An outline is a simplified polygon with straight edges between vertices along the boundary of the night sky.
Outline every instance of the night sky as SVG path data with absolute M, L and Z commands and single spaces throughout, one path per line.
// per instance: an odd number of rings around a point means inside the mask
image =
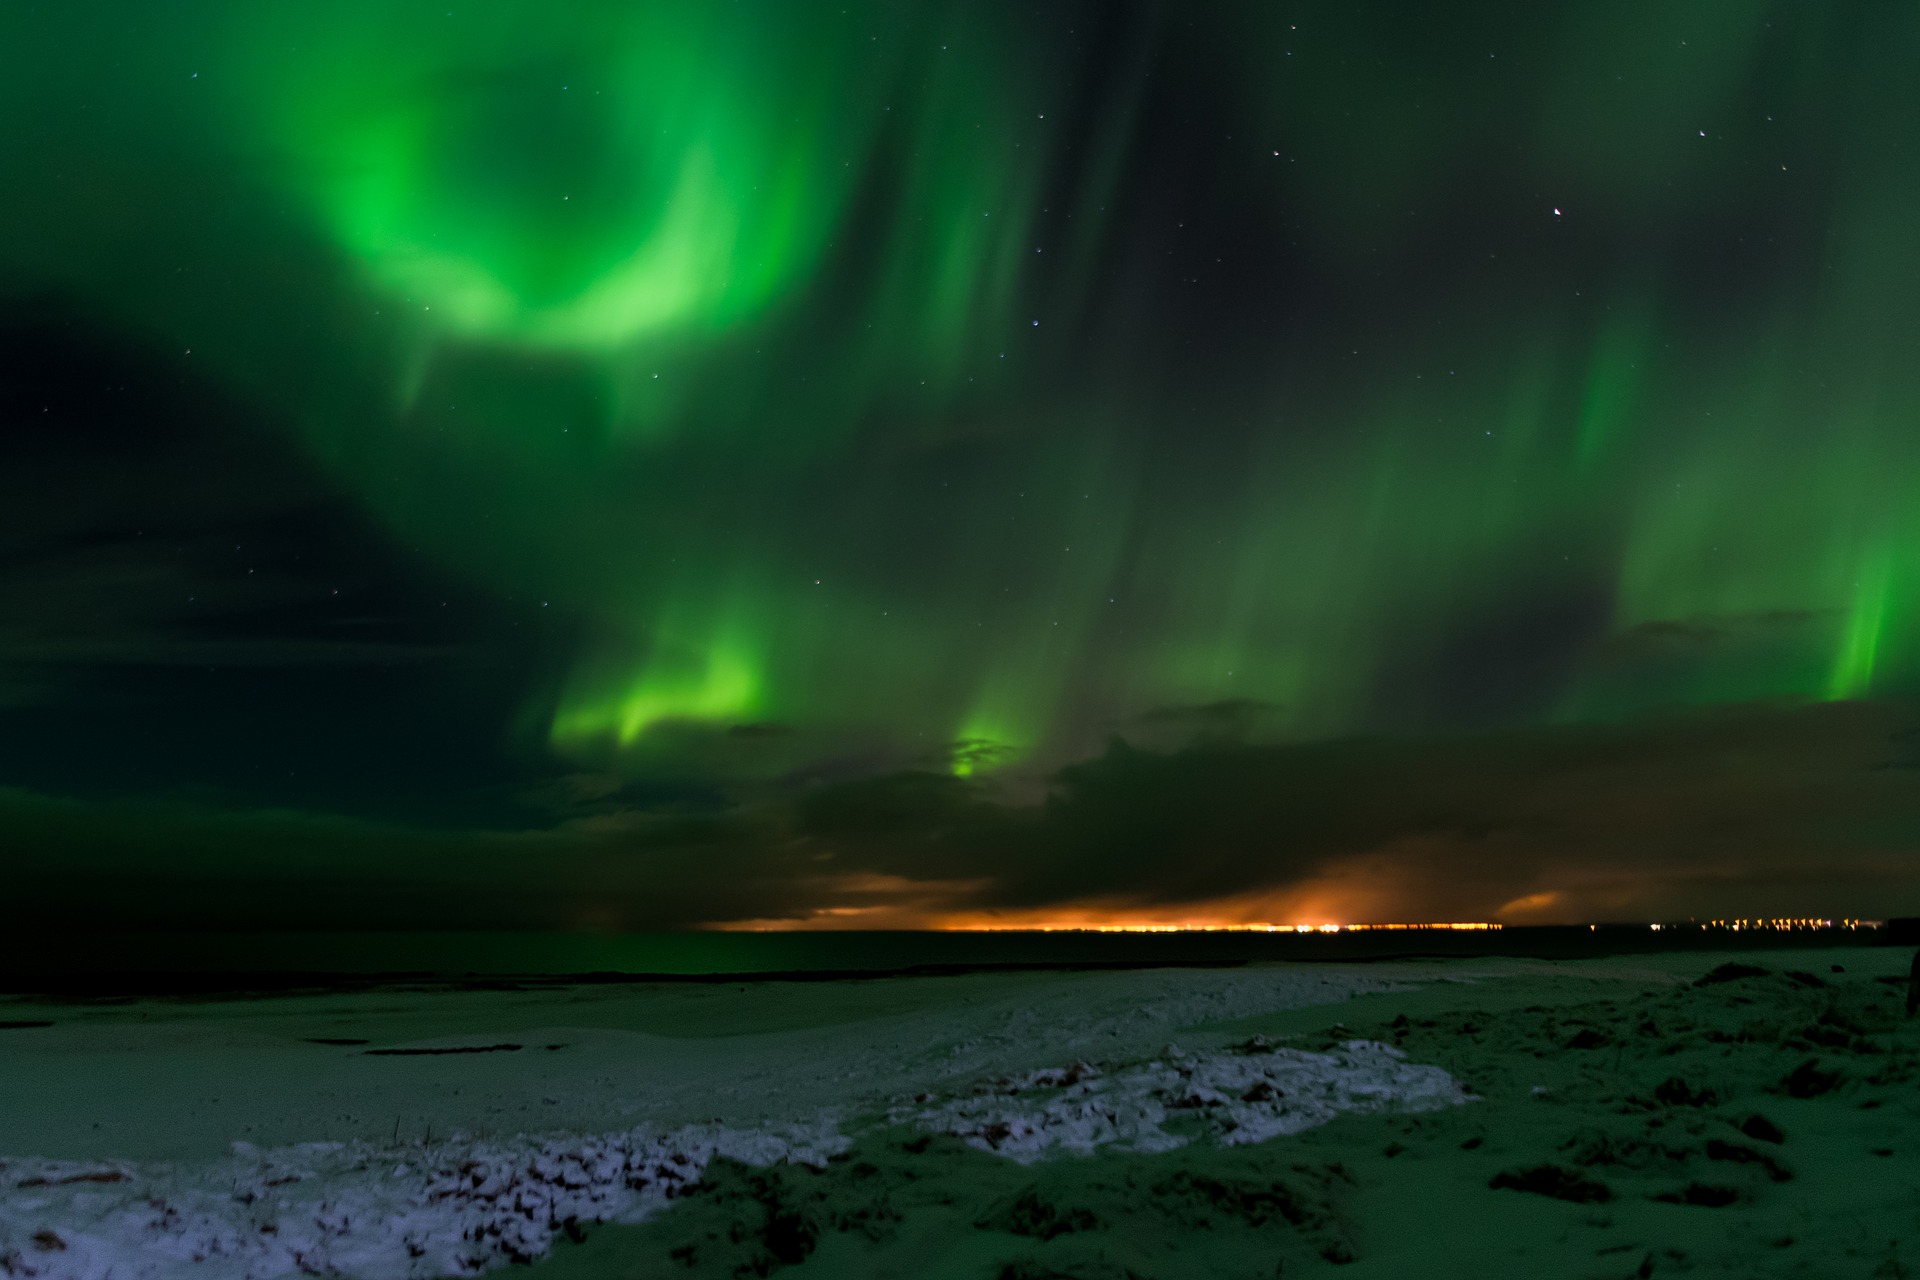
M 0 861 L 47 917 L 106 927 L 653 928 L 718 923 L 874 926 L 1092 921 L 1615 920 L 1920 912 L 1920 17 L 1900 3 L 1022 3 L 946 0 L 485 0 L 99 0 L 0 8 Z

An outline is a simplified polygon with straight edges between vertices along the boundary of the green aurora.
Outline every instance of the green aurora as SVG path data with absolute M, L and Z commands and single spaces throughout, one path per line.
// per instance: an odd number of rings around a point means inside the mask
M 844 780 L 929 772 L 1026 796 L 1116 737 L 1152 751 L 1622 724 L 1698 706 L 1904 699 L 1920 690 L 1920 357 L 1920 10 L 1888 4 L 1275 4 L 1157 5 L 584 0 L 555 9 L 501 0 L 338 0 L 324 5 L 108 0 L 0 13 L 0 97 L 11 123 L 0 202 L 0 290 L 17 304 L 53 298 L 234 402 L 451 589 L 560 620 L 498 695 L 491 742 L 529 775 L 712 787 L 734 805 Z

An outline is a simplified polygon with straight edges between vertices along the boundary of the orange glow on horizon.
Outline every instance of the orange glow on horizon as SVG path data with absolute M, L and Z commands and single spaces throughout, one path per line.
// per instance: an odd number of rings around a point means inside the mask
M 988 921 L 952 920 L 937 923 L 893 917 L 870 909 L 822 908 L 803 917 L 750 919 L 710 923 L 704 928 L 724 932 L 879 931 L 997 933 L 1001 932 L 1176 933 L 1339 933 L 1444 931 L 1495 932 L 1509 927 L 1499 922 L 1375 922 L 1353 923 L 1180 922 L 1072 919 L 1066 921 L 997 919 Z M 1655 931 L 1709 930 L 1742 931 L 1858 931 L 1884 928 L 1885 921 L 1843 917 L 1776 917 L 1752 919 L 1734 918 L 1693 919 L 1683 922 L 1609 922 L 1608 928 L 1643 928 Z M 1559 926 L 1596 929 L 1598 924 Z
M 725 932 L 891 931 L 974 933 L 1012 932 L 1143 934 L 1203 933 L 1298 934 L 1459 932 L 1489 934 L 1509 928 L 1536 925 L 1588 928 L 1629 926 L 1656 931 L 1695 929 L 1738 931 L 1851 930 L 1876 927 L 1878 922 L 1812 913 L 1743 918 L 1705 915 L 1656 923 L 1576 910 L 1596 906 L 1562 890 L 1540 890 L 1520 897 L 1450 895 L 1419 884 L 1388 893 L 1395 881 L 1382 867 L 1371 865 L 1283 891 L 1246 894 L 1173 905 L 1112 896 L 1024 909 L 984 909 L 975 905 L 991 882 L 983 880 L 915 880 L 905 877 L 861 874 L 821 876 L 816 902 L 791 914 L 706 922 L 704 929 Z M 1435 920 L 1406 919 L 1423 908 L 1459 916 Z
M 791 918 L 759 918 L 710 923 L 706 928 L 726 932 L 791 932 L 825 930 L 893 930 L 978 933 L 1007 932 L 1184 933 L 1335 933 L 1381 931 L 1498 931 L 1505 926 L 1495 922 L 1358 922 L 1313 921 L 1286 923 L 1196 918 L 1161 920 L 1071 914 L 1066 916 L 980 915 L 939 918 L 881 908 L 838 908 L 818 908 L 803 916 Z
M 1503 928 L 1502 924 L 1490 922 L 1276 923 L 1264 922 L 1158 922 L 1116 921 L 1095 922 L 1082 920 L 1069 922 L 954 922 L 937 926 L 938 931 L 957 932 L 1092 932 L 1115 933 L 1235 932 L 1258 933 L 1339 933 L 1343 932 L 1444 930 L 1455 931 L 1491 931 Z

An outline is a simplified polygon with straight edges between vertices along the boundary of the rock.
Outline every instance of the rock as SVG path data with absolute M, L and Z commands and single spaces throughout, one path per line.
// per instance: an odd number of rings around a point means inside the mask
M 1842 1076 L 1838 1071 L 1822 1069 L 1817 1059 L 1809 1058 L 1801 1063 L 1780 1080 L 1777 1090 L 1797 1099 L 1808 1099 L 1824 1095 L 1837 1087 Z
M 1739 1191 L 1733 1188 L 1697 1182 L 1690 1183 L 1684 1188 L 1655 1195 L 1653 1199 L 1663 1202 L 1713 1208 L 1728 1207 L 1741 1199 Z
M 1586 1178 L 1574 1171 L 1554 1164 L 1544 1164 L 1527 1169 L 1502 1171 L 1494 1176 L 1488 1184 L 1491 1189 L 1511 1189 L 1576 1203 L 1605 1203 L 1613 1198 L 1612 1190 L 1603 1183 Z
M 1729 962 L 1718 966 L 1697 980 L 1693 985 L 1697 988 L 1768 975 L 1770 971 L 1758 966 L 1736 962 Z
M 1671 1106 L 1705 1107 L 1714 1105 L 1718 1100 L 1717 1092 L 1709 1088 L 1694 1089 L 1683 1078 L 1670 1077 L 1654 1088 L 1653 1098 L 1661 1104 Z
M 1771 1181 L 1780 1182 L 1791 1180 L 1793 1174 L 1769 1156 L 1749 1148 L 1717 1139 L 1710 1139 L 1705 1151 L 1709 1159 L 1724 1162 L 1755 1165 L 1764 1170 Z

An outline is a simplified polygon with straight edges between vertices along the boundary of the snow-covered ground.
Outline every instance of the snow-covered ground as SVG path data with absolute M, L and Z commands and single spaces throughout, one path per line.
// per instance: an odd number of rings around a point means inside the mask
M 1351 1280 L 1698 1274 L 1875 1279 L 1920 1273 L 1920 1185 L 1903 1173 L 1920 1154 L 1920 1021 L 1903 1015 L 1908 952 L 1863 948 L 1737 957 L 1683 954 L 1575 962 L 1492 961 L 796 982 L 367 991 L 240 1000 L 0 1005 L 0 1276 L 41 1279 L 458 1276 L 545 1257 L 557 1280 L 663 1274 L 929 1280 L 1055 1277 L 1250 1280 L 1328 1274 Z
M 12 1186 L 0 1205 L 0 1272 L 49 1280 L 144 1280 L 181 1275 L 231 1280 L 318 1274 L 385 1279 L 469 1274 L 546 1256 L 556 1235 L 599 1223 L 643 1221 L 696 1183 L 715 1156 L 761 1167 L 787 1162 L 823 1165 L 859 1132 L 829 1111 L 806 1123 L 741 1130 L 718 1124 L 594 1134 L 523 1135 L 482 1141 L 463 1135 L 410 1145 L 327 1142 L 264 1150 L 239 1142 L 227 1158 L 198 1164 L 4 1160 L 0 1173 Z M 1428 1110 L 1471 1100 L 1444 1071 L 1412 1064 L 1390 1046 L 1355 1040 L 1327 1054 L 1277 1049 L 1257 1040 L 1220 1054 L 1189 1054 L 1172 1049 L 1160 1059 L 1108 1068 L 1084 1062 L 987 1081 L 957 1098 L 922 1094 L 889 1107 L 885 1122 L 952 1136 L 1022 1163 L 1067 1153 L 1088 1155 L 1109 1144 L 1136 1151 L 1165 1151 L 1195 1139 L 1230 1144 L 1258 1142 L 1323 1124 L 1344 1111 Z

